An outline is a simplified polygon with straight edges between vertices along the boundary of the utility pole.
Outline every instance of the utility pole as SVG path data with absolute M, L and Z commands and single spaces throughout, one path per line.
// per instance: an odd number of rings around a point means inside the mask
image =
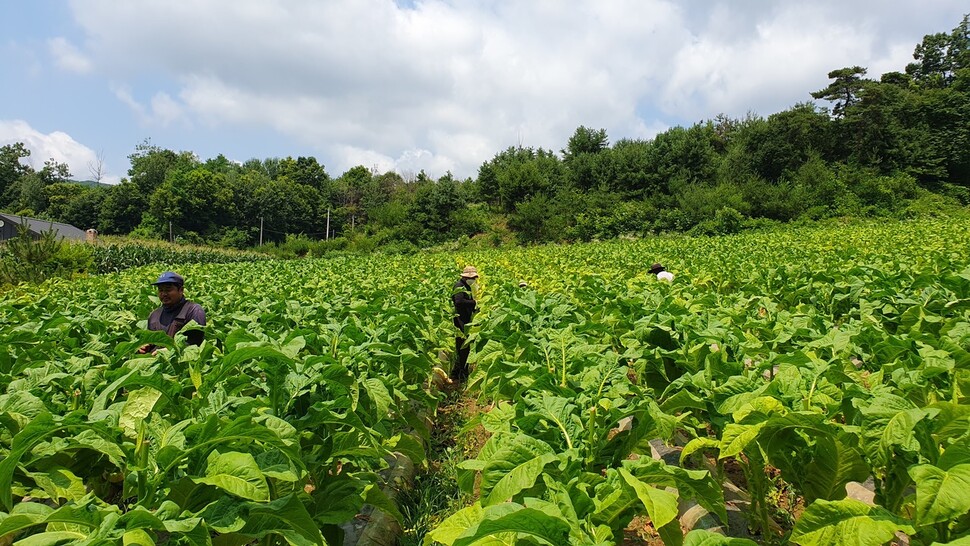
M 328 206 L 327 214 L 326 227 L 325 240 L 329 240 L 330 236 L 330 209 Z
M 264 220 L 263 216 L 260 216 L 260 227 L 259 242 L 259 246 L 263 246 L 263 228 Z
M 174 243 L 172 227 L 172 222 L 170 219 L 169 223 L 169 227 L 170 243 Z

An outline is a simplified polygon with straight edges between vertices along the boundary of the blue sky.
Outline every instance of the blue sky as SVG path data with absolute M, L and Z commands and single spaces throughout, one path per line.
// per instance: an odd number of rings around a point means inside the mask
M 74 177 L 86 180 L 100 163 L 107 181 L 116 182 L 126 175 L 129 154 L 145 139 L 160 147 L 194 152 L 203 160 L 221 153 L 233 160 L 313 155 L 336 177 L 355 165 L 412 176 L 422 169 L 434 177 L 449 171 L 460 177 L 475 177 L 480 165 L 508 146 L 520 145 L 560 150 L 578 126 L 606 129 L 610 139 L 649 138 L 670 127 L 727 115 L 770 114 L 811 99 L 809 92 L 825 87 L 829 70 L 855 65 L 867 66 L 870 77 L 904 68 L 923 35 L 952 30 L 970 8 L 963 2 L 944 0 L 903 1 L 635 0 L 534 0 L 529 2 L 386 0 L 74 0 L 0 3 L 0 145 L 23 141 L 32 151 L 31 163 L 38 168 L 49 158 L 69 164 Z

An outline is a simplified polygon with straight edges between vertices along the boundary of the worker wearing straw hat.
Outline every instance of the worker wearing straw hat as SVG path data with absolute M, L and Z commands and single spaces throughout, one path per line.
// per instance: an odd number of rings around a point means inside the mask
M 453 323 L 462 334 L 455 337 L 455 348 L 456 358 L 450 374 L 450 379 L 457 383 L 465 381 L 469 374 L 467 362 L 470 350 L 466 343 L 466 327 L 472 320 L 473 316 L 477 309 L 477 303 L 474 297 L 474 290 L 478 277 L 477 268 L 469 265 L 464 268 L 458 281 L 453 285 L 452 299 L 455 309 Z

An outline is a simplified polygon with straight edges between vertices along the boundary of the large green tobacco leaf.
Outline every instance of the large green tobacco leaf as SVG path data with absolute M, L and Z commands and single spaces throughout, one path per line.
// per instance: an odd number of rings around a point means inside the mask
M 88 536 L 82 533 L 71 531 L 51 531 L 49 532 L 43 532 L 32 535 L 16 542 L 17 546 L 56 546 L 66 544 L 74 544 L 83 545 L 95 543 L 95 541 L 91 541 Z
M 918 436 L 914 434 L 914 430 L 919 422 L 924 419 L 933 417 L 937 412 L 936 410 L 914 408 L 896 413 L 888 420 L 882 434 L 881 441 L 882 448 L 887 451 L 893 446 L 897 445 L 908 451 L 919 451 L 920 447 Z
M 647 484 L 633 476 L 628 470 L 620 468 L 619 472 L 623 478 L 634 490 L 646 509 L 647 513 L 656 528 L 665 525 L 677 517 L 678 509 L 677 495 Z
M 314 504 L 312 508 L 312 515 L 318 523 L 339 524 L 350 520 L 358 513 L 364 504 L 363 493 L 368 484 L 361 479 L 345 474 L 327 475 L 322 482 L 316 483 L 316 488 L 311 494 Z
M 737 538 L 733 538 L 702 529 L 691 530 L 684 538 L 683 546 L 757 546 L 757 543 L 749 539 Z
M 367 378 L 361 382 L 367 393 L 374 405 L 375 415 L 375 419 L 379 420 L 388 415 L 389 410 L 393 404 L 393 399 L 384 382 L 377 378 Z
M 475 503 L 454 513 L 446 519 L 433 530 L 425 535 L 423 545 L 428 546 L 437 542 L 448 546 L 452 546 L 455 540 L 469 529 L 481 522 L 484 511 L 480 504 Z
M 174 401 L 178 400 L 178 393 L 182 386 L 158 373 L 143 372 L 136 367 L 125 373 L 102 390 L 94 400 L 89 412 L 89 420 L 94 421 L 103 419 L 107 408 L 113 401 L 118 392 L 124 389 L 135 391 L 135 387 L 150 387 Z M 172 409 L 178 412 L 182 409 L 175 403 Z M 136 412 L 141 410 L 132 408 Z
M 791 536 L 792 542 L 805 546 L 825 546 L 835 544 L 847 546 L 879 546 L 891 540 L 898 530 L 912 535 L 916 530 L 882 508 L 874 507 L 853 499 L 834 501 L 818 500 L 810 505 L 797 521 Z
M 205 477 L 193 479 L 197 483 L 212 485 L 239 497 L 255 501 L 267 502 L 270 498 L 270 493 L 268 485 L 264 476 L 253 456 L 248 453 L 233 452 L 221 453 L 214 451 L 208 456 Z
M 870 469 L 857 449 L 831 436 L 818 435 L 816 441 L 813 458 L 800 474 L 805 477 L 800 483 L 808 504 L 817 499 L 838 500 L 846 496 L 845 485 L 851 481 L 863 482 L 869 477 Z
M 719 459 L 735 456 L 742 452 L 747 446 L 757 438 L 761 431 L 767 425 L 767 421 L 751 425 L 746 425 L 731 423 L 725 427 L 719 446 Z
M 623 528 L 629 522 L 633 515 L 643 504 L 633 487 L 627 484 L 617 470 L 608 469 L 606 479 L 598 488 L 594 499 L 595 509 L 590 518 L 594 523 L 605 525 L 617 531 Z
M 258 443 L 278 449 L 292 460 L 299 461 L 299 447 L 291 444 L 287 439 L 282 438 L 273 430 L 256 422 L 260 418 L 244 414 L 229 422 L 214 415 L 203 423 L 195 423 L 185 428 L 185 436 L 193 439 L 193 445 L 188 447 L 177 442 L 173 442 L 160 449 L 156 457 L 159 466 L 167 471 L 191 455 L 198 454 L 205 456 L 221 444 L 237 444 Z
M 376 484 L 371 484 L 365 488 L 365 499 L 366 503 L 379 509 L 395 518 L 403 526 L 404 518 L 394 501 Z
M 634 461 L 624 461 L 624 468 L 642 482 L 658 487 L 671 487 L 676 488 L 681 499 L 693 499 L 710 512 L 719 516 L 722 522 L 727 522 L 727 515 L 724 504 L 724 496 L 722 488 L 709 472 L 702 470 L 689 470 L 649 458 L 641 458 Z
M 61 467 L 53 467 L 44 472 L 28 472 L 27 475 L 32 478 L 39 488 L 40 488 L 47 494 L 49 498 L 56 502 L 60 499 L 65 499 L 69 501 L 78 501 L 87 494 L 85 486 L 82 479 L 76 475 L 69 469 Z
M 0 395 L 0 413 L 5 413 L 9 412 L 16 420 L 20 426 L 25 425 L 32 418 L 48 410 L 42 399 L 27 391 L 15 391 L 7 394 Z
M 56 509 L 38 503 L 26 502 L 17 504 L 9 515 L 0 522 L 0 537 L 39 525 L 46 524 L 67 524 L 86 529 L 97 529 L 102 526 L 106 520 L 111 524 L 118 519 L 117 508 L 112 507 L 101 509 L 98 505 L 92 493 L 77 503 L 72 503 Z
M 970 443 L 970 438 L 965 437 L 970 427 L 970 404 L 959 404 L 952 402 L 938 402 L 928 407 L 940 411 L 934 418 L 932 424 L 934 438 L 944 445 L 949 441 L 959 440 L 963 436 L 963 445 Z M 970 463 L 970 457 L 966 460 Z
M 866 404 L 854 399 L 853 404 L 858 404 L 863 420 L 862 432 L 866 441 L 865 447 L 868 458 L 877 466 L 891 464 L 895 450 L 916 453 L 922 451 L 937 451 L 933 445 L 922 446 L 921 439 L 927 441 L 927 422 L 940 412 L 939 408 L 918 408 L 910 401 L 900 396 L 883 393 Z
M 518 424 L 523 431 L 537 436 L 542 434 L 542 429 L 547 427 L 555 431 L 546 437 L 549 442 L 555 445 L 560 438 L 567 450 L 578 446 L 583 430 L 582 426 L 577 415 L 577 406 L 563 397 L 553 396 L 543 393 L 540 398 L 526 398 L 523 403 L 528 407 L 524 416 L 518 419 Z M 557 438 L 550 437 L 554 434 Z
M 517 435 L 496 451 L 482 469 L 481 491 L 484 498 L 483 505 L 487 506 L 503 502 L 513 497 L 520 492 L 533 486 L 547 464 L 555 461 L 557 457 L 548 444 L 525 435 Z
M 588 494 L 578 488 L 574 482 L 568 486 L 561 483 L 549 475 L 543 475 L 543 479 L 546 486 L 547 496 L 551 505 L 555 507 L 555 514 L 562 518 L 571 527 L 571 537 L 575 538 L 587 535 L 586 524 L 586 516 L 595 509 L 595 504 Z M 535 507 L 535 500 L 529 500 L 529 506 Z M 543 511 L 551 513 L 548 509 Z
M 297 495 L 290 495 L 264 504 L 250 503 L 246 522 L 240 533 L 259 538 L 272 534 L 277 534 L 283 537 L 291 546 L 317 546 L 325 543 L 317 524 L 312 519 Z
M 944 470 L 926 463 L 909 468 L 909 473 L 916 484 L 916 520 L 921 526 L 945 521 L 965 515 L 970 511 L 970 463 L 961 463 Z
M 9 510 L 13 505 L 11 486 L 14 473 L 22 457 L 46 437 L 57 433 L 65 429 L 74 428 L 80 430 L 91 429 L 91 426 L 82 422 L 75 416 L 58 422 L 53 416 L 47 413 L 43 413 L 34 418 L 31 422 L 17 433 L 12 440 L 11 449 L 0 463 L 0 503 Z
M 539 510 L 524 507 L 515 503 L 504 503 L 498 505 L 485 507 L 482 513 L 481 520 L 467 529 L 454 540 L 450 546 L 470 546 L 487 537 L 512 533 L 519 535 L 524 535 L 540 540 L 549 545 L 556 546 L 568 544 L 569 527 L 566 522 Z
M 122 544 L 125 546 L 154 546 L 155 544 L 154 540 L 147 532 L 142 529 L 136 529 L 125 532 L 122 538 Z
M 0 520 L 0 537 L 34 526 L 45 521 L 47 516 L 55 510 L 45 504 L 34 502 L 23 502 L 16 504 L 7 516 Z
M 947 447 L 937 462 L 937 466 L 942 469 L 947 470 L 957 465 L 966 463 L 970 464 L 970 435 L 963 437 L 961 440 Z
M 130 391 L 119 419 L 119 425 L 124 431 L 126 436 L 131 439 L 135 438 L 137 435 L 138 424 L 146 419 L 151 413 L 158 400 L 162 397 L 162 393 L 155 389 L 150 387 L 143 388 Z

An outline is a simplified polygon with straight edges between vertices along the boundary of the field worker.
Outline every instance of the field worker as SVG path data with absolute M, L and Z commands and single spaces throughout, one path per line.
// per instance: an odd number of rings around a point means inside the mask
M 172 271 L 166 271 L 160 275 L 152 285 L 156 286 L 159 299 L 162 305 L 151 313 L 148 319 L 148 329 L 154 331 L 164 331 L 168 336 L 173 337 L 191 320 L 202 326 L 206 325 L 206 314 L 203 308 L 198 304 L 187 300 L 184 295 L 184 277 Z M 186 333 L 189 343 L 195 345 L 201 344 L 203 336 L 201 331 L 191 331 Z M 138 349 L 139 353 L 157 352 L 154 345 L 145 345 Z
M 473 316 L 477 310 L 477 303 L 474 296 L 478 277 L 477 269 L 473 266 L 465 266 L 458 280 L 453 287 L 452 296 L 455 312 L 453 321 L 455 326 L 463 334 L 455 337 L 455 345 L 456 359 L 450 374 L 451 380 L 457 383 L 465 381 L 469 374 L 467 362 L 470 349 L 465 343 L 466 339 L 464 335 L 467 326 L 472 320 Z
M 674 275 L 668 271 L 659 263 L 653 263 L 649 271 L 649 272 L 656 275 L 657 279 L 668 282 L 672 282 L 674 278 Z

